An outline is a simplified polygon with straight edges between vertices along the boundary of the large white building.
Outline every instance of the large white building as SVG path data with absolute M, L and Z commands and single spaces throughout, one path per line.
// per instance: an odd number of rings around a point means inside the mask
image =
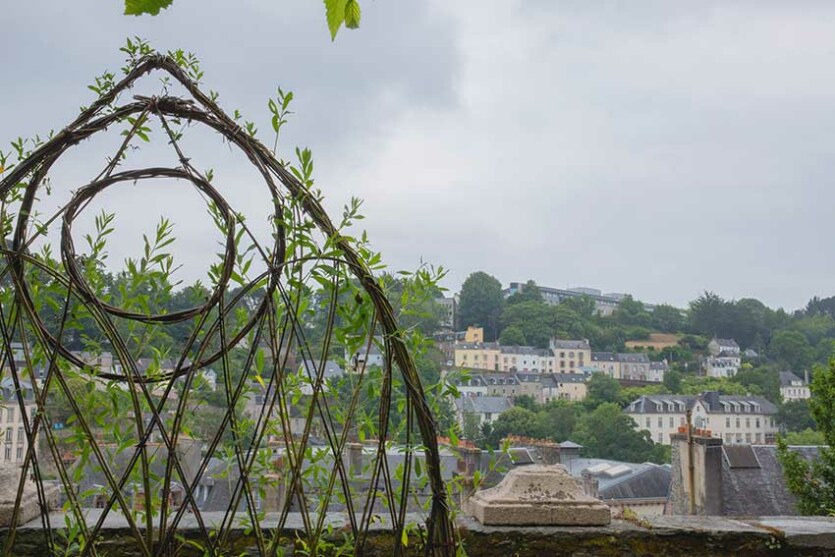
M 721 438 L 727 444 L 773 444 L 778 430 L 776 419 L 777 407 L 765 398 L 757 396 L 741 396 L 721 395 L 713 390 L 696 396 L 686 395 L 651 395 L 643 396 L 633 402 L 624 411 L 635 421 L 636 429 L 649 431 L 653 442 L 670 445 L 670 435 L 677 432 L 678 428 L 686 425 L 686 411 L 692 410 L 692 425 L 697 428 L 709 431 L 711 436 Z
M 784 371 L 779 373 L 780 387 L 781 394 L 785 402 L 801 400 L 806 400 L 811 397 L 811 393 L 809 385 L 807 381 L 798 377 L 793 373 L 789 371 Z

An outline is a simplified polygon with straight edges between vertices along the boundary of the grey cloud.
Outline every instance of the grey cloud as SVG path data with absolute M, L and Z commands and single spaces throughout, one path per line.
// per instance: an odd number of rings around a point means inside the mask
M 160 48 L 183 46 L 202 56 L 209 86 L 221 92 L 221 102 L 265 123 L 265 100 L 278 84 L 297 92 L 296 113 L 283 144 L 312 146 L 316 157 L 317 181 L 335 211 L 353 195 L 365 198 L 366 225 L 373 241 L 393 267 L 414 267 L 421 258 L 450 268 L 449 286 L 455 289 L 469 272 L 483 268 L 505 281 L 532 279 L 549 286 L 585 285 L 630 292 L 643 299 L 683 304 L 706 288 L 729 297 L 757 297 L 769 304 L 797 308 L 813 295 L 831 295 L 835 265 L 822 248 L 835 231 L 832 184 L 835 119 L 835 75 L 826 71 L 835 49 L 835 6 L 828 3 L 708 2 L 685 6 L 671 2 L 624 3 L 440 1 L 364 3 L 363 28 L 330 42 L 318 2 L 273 0 L 243 2 L 180 0 L 159 18 L 128 19 L 91 1 L 56 4 L 43 0 L 14 4 L 5 12 L 13 23 L 0 38 L 9 78 L 0 87 L 0 141 L 63 124 L 91 95 L 82 88 L 90 76 L 122 62 L 117 49 L 127 35 L 142 34 Z M 230 188 L 245 192 L 248 172 L 231 160 L 224 175 Z

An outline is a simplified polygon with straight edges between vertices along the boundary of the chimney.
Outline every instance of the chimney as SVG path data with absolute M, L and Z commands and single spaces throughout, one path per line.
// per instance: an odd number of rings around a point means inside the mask
M 582 488 L 585 494 L 591 497 L 599 498 L 599 482 L 597 478 L 592 475 L 588 470 L 584 470 L 581 475 Z
M 349 470 L 349 475 L 352 477 L 358 477 L 362 475 L 363 471 L 363 445 L 359 443 L 347 443 L 347 451 Z
M 672 482 L 670 490 L 670 513 L 677 515 L 721 515 L 723 503 L 722 482 L 722 439 L 708 436 L 700 430 L 690 429 L 689 434 L 685 427 L 685 432 L 671 435 L 672 453 L 671 457 L 672 473 Z
M 807 387 L 809 384 L 809 373 L 808 368 L 804 370 L 804 382 Z

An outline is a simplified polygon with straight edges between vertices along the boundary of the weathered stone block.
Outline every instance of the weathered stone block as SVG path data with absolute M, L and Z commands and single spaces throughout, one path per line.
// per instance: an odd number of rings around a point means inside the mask
M 0 468 L 0 527 L 7 527 L 11 525 L 15 510 L 15 506 L 20 479 L 21 469 L 15 466 Z M 17 521 L 19 526 L 41 515 L 36 485 L 28 478 L 23 490 Z M 44 486 L 47 503 L 52 509 L 57 503 L 58 489 L 54 486 Z
M 547 466 L 533 465 L 512 469 L 499 484 L 492 488 L 476 492 L 466 503 L 466 510 L 484 525 L 563 525 L 594 526 L 610 524 L 611 512 L 609 507 L 595 498 L 585 495 L 576 480 L 560 465 Z

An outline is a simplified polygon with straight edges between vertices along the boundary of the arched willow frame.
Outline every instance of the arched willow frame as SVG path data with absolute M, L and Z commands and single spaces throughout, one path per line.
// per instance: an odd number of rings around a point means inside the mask
M 0 183 L 0 201 L 19 203 L 12 238 L 3 240 L 4 267 L 0 271 L 0 286 L 13 292 L 13 302 L 0 309 L 4 374 L 14 382 L 28 443 L 17 498 L 19 507 L 27 478 L 34 478 L 41 506 L 46 506 L 46 482 L 36 448 L 40 442 L 52 454 L 67 501 L 66 508 L 78 528 L 77 554 L 98 555 L 106 516 L 121 513 L 141 555 L 176 553 L 183 516 L 192 517 L 199 545 L 208 554 L 225 554 L 229 531 L 242 513 L 260 554 L 279 555 L 292 504 L 302 516 L 301 543 L 313 554 L 326 534 L 327 501 L 338 494 L 343 498 L 351 553 L 362 555 L 372 523 L 380 520 L 374 505 L 385 498 L 385 524 L 392 532 L 391 553 L 404 554 L 409 537 L 405 531 L 414 453 L 422 452 L 428 491 L 428 518 L 421 530 L 426 554 L 453 555 L 455 547 L 432 412 L 392 308 L 370 268 L 348 238 L 342 237 L 315 195 L 266 148 L 220 109 L 170 56 L 155 54 L 141 58 L 127 74 L 69 125 L 15 166 Z M 86 280 L 71 235 L 73 221 L 94 196 L 125 181 L 140 184 L 155 177 L 190 182 L 212 206 L 225 235 L 225 252 L 209 297 L 195 307 L 159 314 L 123 309 L 104 300 Z M 291 268 L 305 258 L 288 249 L 287 229 L 299 214 L 312 221 L 328 245 L 325 256 L 334 272 L 319 277 L 333 292 L 325 344 L 329 342 L 338 303 L 336 284 L 350 275 L 357 290 L 370 299 L 373 315 L 363 346 L 379 345 L 383 361 L 376 443 L 365 492 L 352 491 L 350 473 L 342 457 L 348 442 L 348 423 L 336 424 L 327 397 L 321 392 L 323 364 L 307 370 L 312 391 L 304 427 L 291 433 L 283 391 L 284 365 L 291 352 L 305 359 L 310 353 L 296 309 Z M 268 186 L 274 209 L 274 245 L 258 245 L 244 222 L 211 183 L 183 153 L 171 122 L 199 123 L 215 131 L 246 156 Z M 49 265 L 28 250 L 40 227 L 31 221 L 38 195 L 54 164 L 72 146 L 107 128 L 123 122 L 132 122 L 119 149 L 96 179 L 75 192 L 71 200 L 46 222 L 61 222 L 61 265 Z M 219 526 L 204 521 L 194 492 L 225 429 L 236 430 L 236 410 L 247 375 L 246 371 L 235 384 L 229 371 L 229 350 L 248 347 L 244 371 L 251 369 L 259 346 L 266 347 L 273 369 L 250 440 L 235 439 L 233 460 L 240 472 L 228 507 Z M 115 469 L 79 405 L 64 373 L 67 366 L 95 374 L 98 381 L 121 382 L 131 397 L 133 426 L 138 443 L 125 453 L 129 458 L 121 473 Z M 176 448 L 182 440 L 182 412 L 196 374 L 211 365 L 221 369 L 227 406 L 216 438 L 207 440 L 206 455 L 195 473 L 186 474 Z M 69 469 L 61 462 L 45 401 L 53 391 L 67 398 L 91 457 L 107 481 L 99 515 L 83 513 Z M 161 327 L 172 324 L 195 323 L 194 331 L 172 370 L 150 376 L 139 367 L 116 323 L 126 321 Z M 249 474 L 270 419 L 280 419 L 286 449 L 284 475 L 287 496 L 274 526 L 266 527 Z M 63 343 L 64 324 L 72 305 L 81 304 L 103 332 L 123 370 L 101 372 Z M 126 150 L 147 119 L 157 118 L 181 164 L 176 168 L 149 168 L 116 171 Z M 324 489 L 316 493 L 321 509 L 313 511 L 301 477 L 313 419 L 320 420 L 333 465 Z M 404 470 L 396 486 L 386 455 L 393 384 L 397 371 L 406 397 L 401 419 L 407 423 L 407 440 L 402 450 Z M 112 103 L 140 77 L 156 70 L 168 72 L 194 99 L 134 96 L 133 102 L 117 106 Z M 229 284 L 236 258 L 236 236 L 249 234 L 268 270 L 232 295 Z M 66 291 L 58 323 L 45 323 L 37 308 L 38 287 L 32 276 L 45 277 Z M 241 297 L 256 290 L 264 295 L 238 330 L 228 330 L 227 316 Z M 130 475 L 139 469 L 142 485 L 137 491 L 145 509 L 156 507 L 156 512 L 137 513 L 125 494 Z M 164 475 L 151 479 L 150 437 L 159 438 L 165 459 Z M 38 412 L 27 416 L 21 386 L 31 380 Z M 4 554 L 15 554 L 18 509 L 6 536 Z M 34 381 L 32 347 L 40 348 L 45 375 Z M 48 514 L 41 512 L 45 535 L 51 539 L 65 524 L 53 524 Z M 11 354 L 22 345 L 27 365 L 20 365 Z M 362 385 L 361 369 L 346 417 Z M 182 490 L 182 504 L 170 503 L 174 489 Z M 184 388 L 178 400 L 170 399 L 175 383 Z M 160 415 L 168 403 L 177 409 L 173 414 Z M 408 438 L 415 425 L 421 440 Z M 155 503 L 150 497 L 156 489 L 163 493 Z M 292 203 L 299 213 L 287 210 Z M 198 334 L 204 341 L 196 348 Z

